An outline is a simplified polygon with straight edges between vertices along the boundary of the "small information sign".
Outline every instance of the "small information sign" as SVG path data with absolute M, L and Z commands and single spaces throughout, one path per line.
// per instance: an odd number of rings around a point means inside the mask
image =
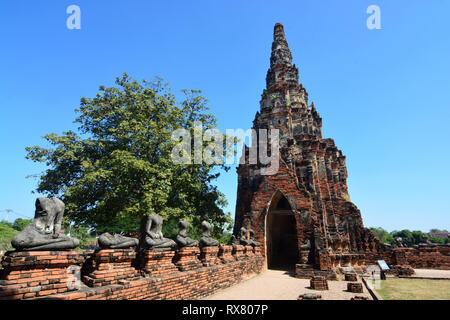
M 377 262 L 379 266 L 381 269 L 381 270 L 385 271 L 383 270 L 388 270 L 390 269 L 387 264 L 384 260 L 378 260 Z

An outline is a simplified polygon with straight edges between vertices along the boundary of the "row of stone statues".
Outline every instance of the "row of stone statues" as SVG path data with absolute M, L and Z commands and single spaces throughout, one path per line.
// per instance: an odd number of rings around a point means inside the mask
M 32 222 L 21 232 L 12 239 L 11 244 L 16 250 L 23 251 L 54 250 L 60 250 L 73 249 L 80 245 L 79 240 L 60 233 L 63 214 L 64 212 L 64 204 L 60 199 L 54 198 L 37 198 L 35 205 L 35 216 Z M 176 248 L 198 246 L 202 247 L 213 246 L 219 246 L 219 241 L 215 240 L 210 234 L 211 224 L 204 220 L 201 225 L 202 231 L 202 236 L 199 242 L 189 237 L 189 223 L 185 220 L 178 222 L 178 233 L 174 240 L 163 237 L 162 230 L 163 221 L 162 217 L 156 214 L 148 216 L 140 239 L 128 237 L 118 234 L 102 233 L 98 239 L 98 243 L 101 248 L 119 249 L 135 247 L 138 246 L 145 249 L 160 250 L 172 250 Z M 239 240 L 233 236 L 230 244 L 237 244 L 259 246 L 260 244 L 254 240 L 254 231 L 250 229 L 248 238 L 246 228 L 241 228 Z
M 163 237 L 162 230 L 163 219 L 158 214 L 151 214 L 147 219 L 144 232 L 141 238 L 142 247 L 149 249 L 163 249 L 172 250 L 176 248 L 199 246 L 201 247 L 210 246 L 218 246 L 220 241 L 213 239 L 210 233 L 211 225 L 208 221 L 203 221 L 201 225 L 202 229 L 202 236 L 199 242 L 189 237 L 189 221 L 183 220 L 178 223 L 178 233 L 174 240 Z
M 247 233 L 247 229 L 243 227 L 240 230 L 239 238 L 237 238 L 233 235 L 231 239 L 229 244 L 236 245 L 242 245 L 246 246 L 247 245 L 256 246 L 260 246 L 260 243 L 255 240 L 255 234 L 253 230 L 251 229 L 248 230 L 248 236 Z

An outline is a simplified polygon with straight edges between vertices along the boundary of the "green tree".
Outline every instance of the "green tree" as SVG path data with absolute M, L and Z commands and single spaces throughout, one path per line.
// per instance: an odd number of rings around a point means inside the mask
M 375 237 L 381 241 L 381 242 L 389 244 L 394 245 L 395 243 L 394 237 L 389 232 L 384 229 L 380 227 L 376 228 L 370 228 L 370 230 L 374 233 Z
M 444 230 L 433 228 L 435 229 L 431 229 L 429 233 L 447 233 L 449 232 L 445 229 L 442 229 Z
M 96 238 L 94 238 L 90 235 L 89 230 L 87 227 L 79 226 L 74 226 L 68 219 L 64 218 L 63 221 L 62 228 L 64 229 L 64 233 L 68 235 L 70 234 L 70 236 L 79 240 L 80 244 L 79 249 L 83 249 L 89 246 L 89 242 L 92 241 L 96 241 Z
M 412 231 L 411 233 L 413 241 L 413 244 L 417 244 L 425 242 L 424 241 L 424 236 L 426 236 L 426 233 L 424 233 L 421 231 Z
M 31 223 L 32 219 L 27 219 L 17 218 L 14 222 L 12 226 L 13 229 L 18 231 L 22 231 L 23 230 Z
M 196 90 L 183 90 L 184 100 L 178 103 L 168 87 L 160 81 L 139 83 L 125 74 L 116 80 L 116 87 L 101 87 L 95 98 L 82 98 L 80 108 L 76 110 L 79 114 L 75 121 L 79 125 L 78 132 L 68 131 L 61 135 L 49 134 L 44 137 L 52 147 L 48 148 L 37 146 L 27 148 L 27 159 L 44 163 L 50 168 L 38 176 L 39 180 L 37 192 L 61 198 L 66 203 L 66 215 L 77 225 L 93 228 L 100 232 L 137 232 L 142 217 L 154 212 L 166 219 L 188 219 L 193 226 L 205 219 L 213 224 L 213 234 L 220 234 L 232 225 L 230 215 L 224 213 L 222 208 L 227 204 L 223 194 L 212 183 L 219 175 L 220 169 L 229 170 L 227 166 L 212 164 L 174 164 L 171 159 L 171 151 L 177 142 L 170 138 L 173 131 L 180 128 L 194 130 L 193 121 L 202 121 L 202 131 L 216 127 L 215 117 L 207 113 L 206 99 Z
M 13 249 L 11 245 L 11 240 L 18 232 L 11 227 L 11 223 L 5 221 L 1 221 L 0 224 L 0 250 L 2 251 L 11 250 Z
M 429 239 L 427 239 L 433 243 L 440 244 L 446 244 L 450 243 L 450 239 L 449 238 L 435 237 L 429 237 Z
M 394 238 L 401 237 L 402 239 L 402 241 L 405 245 L 410 246 L 415 244 L 413 236 L 411 231 L 406 229 L 399 231 L 394 231 L 390 234 L 392 234 Z

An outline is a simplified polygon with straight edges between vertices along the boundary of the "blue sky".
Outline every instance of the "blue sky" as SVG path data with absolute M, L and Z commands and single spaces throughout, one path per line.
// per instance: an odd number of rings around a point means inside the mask
M 113 85 L 114 79 L 125 71 L 138 80 L 159 76 L 170 82 L 174 91 L 185 88 L 202 89 L 221 128 L 250 128 L 260 100 L 268 67 L 274 23 L 282 22 L 302 82 L 323 119 L 323 136 L 332 138 L 347 157 L 348 182 L 351 199 L 360 208 L 366 227 L 380 226 L 390 231 L 404 228 L 427 231 L 431 228 L 450 228 L 449 148 L 450 134 L 450 58 L 450 2 L 445 0 L 349 1 L 286 0 L 168 1 L 134 0 L 124 1 L 84 0 L 10 1 L 0 0 L 0 143 L 3 152 L 0 158 L 0 209 L 10 209 L 29 217 L 33 216 L 37 180 L 24 178 L 42 171 L 44 167 L 25 159 L 25 146 L 45 145 L 42 135 L 76 128 L 73 122 L 81 96 L 93 97 L 101 85 Z M 237 177 L 234 168 L 217 182 L 231 204 L 226 209 L 234 214 L 237 185 Z M 73 3 L 81 8 L 81 30 L 68 30 L 66 8 Z M 366 8 L 373 3 L 381 8 L 381 30 L 368 30 Z

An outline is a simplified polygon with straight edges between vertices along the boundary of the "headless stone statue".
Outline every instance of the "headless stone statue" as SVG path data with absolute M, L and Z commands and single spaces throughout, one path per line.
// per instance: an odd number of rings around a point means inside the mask
M 310 239 L 307 239 L 303 245 L 301 247 L 300 257 L 300 262 L 303 264 L 307 264 L 309 260 L 309 257 L 311 249 L 311 243 Z
M 247 230 L 243 227 L 241 227 L 240 232 L 240 238 L 239 240 L 241 245 L 249 245 L 251 244 L 247 237 Z
M 133 247 L 137 246 L 139 242 L 138 239 L 123 236 L 119 234 L 116 234 L 104 233 L 99 236 L 98 241 L 99 246 L 103 249 L 121 249 Z
M 239 239 L 236 238 L 235 235 L 232 235 L 228 243 L 228 245 L 238 245 L 240 244 Z
M 198 246 L 199 242 L 196 240 L 192 239 L 188 236 L 189 228 L 189 223 L 185 220 L 183 220 L 178 223 L 178 229 L 179 227 L 178 233 L 175 239 L 179 247 L 191 247 Z
M 314 248 L 316 252 L 320 252 L 325 247 L 323 239 L 322 232 L 318 227 L 314 227 L 313 231 L 314 239 Z
M 200 242 L 200 247 L 211 246 L 217 246 L 219 245 L 219 241 L 216 240 L 211 237 L 210 233 L 211 225 L 209 222 L 205 221 L 203 221 L 201 225 L 202 229 L 202 236 Z
M 419 247 L 424 247 L 435 246 L 435 244 L 429 240 L 428 236 L 424 235 L 423 238 L 423 240 L 426 242 L 419 243 Z
M 259 247 L 260 245 L 260 243 L 255 240 L 255 233 L 253 229 L 249 229 L 249 237 L 250 239 L 248 240 L 253 247 Z
M 397 245 L 397 247 L 405 247 L 404 243 L 403 245 L 403 239 L 401 237 L 397 237 L 396 236 L 395 241 Z
M 307 239 L 305 243 L 301 246 L 301 250 L 310 250 L 311 248 L 311 243 L 309 239 Z
M 80 245 L 79 240 L 62 234 L 60 233 L 62 220 L 64 211 L 64 204 L 60 199 L 54 198 L 37 198 L 35 205 L 35 215 L 33 221 L 22 231 L 13 238 L 11 243 L 14 248 L 19 251 L 36 251 L 73 249 Z
M 172 250 L 176 248 L 176 243 L 172 240 L 164 237 L 162 233 L 162 227 L 163 221 L 162 217 L 156 214 L 153 214 L 147 217 L 144 229 L 144 234 L 141 239 L 141 246 L 144 248 L 153 249 L 168 250 Z

